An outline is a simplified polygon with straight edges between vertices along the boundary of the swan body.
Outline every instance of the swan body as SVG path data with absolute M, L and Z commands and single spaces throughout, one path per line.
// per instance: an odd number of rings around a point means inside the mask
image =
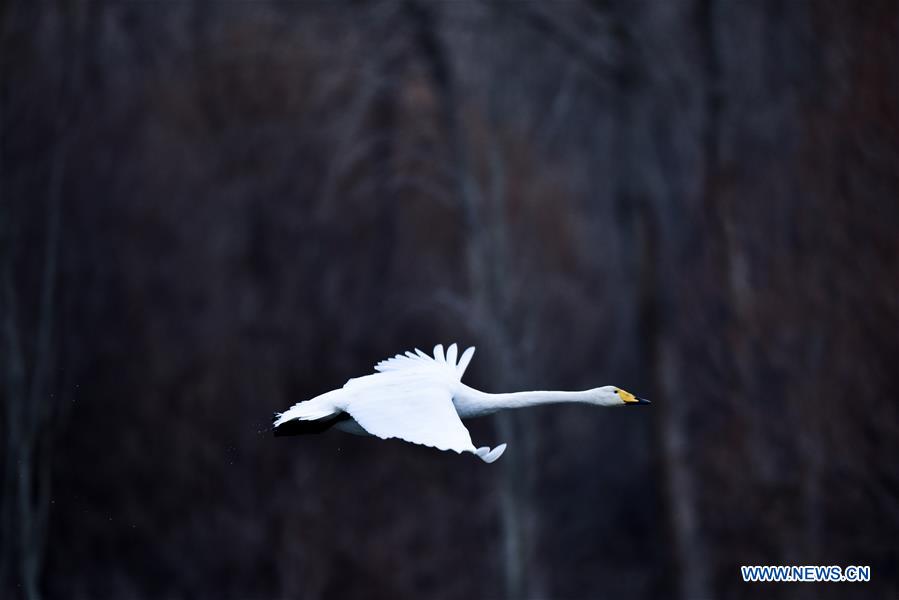
M 640 405 L 650 403 L 614 386 L 606 386 L 583 391 L 532 391 L 492 394 L 479 391 L 462 383 L 461 379 L 474 353 L 474 347 L 470 347 L 459 356 L 456 344 L 449 345 L 445 353 L 443 346 L 438 343 L 432 357 L 418 350 L 381 361 L 375 367 L 375 373 L 350 380 L 342 387 L 297 404 L 282 413 L 275 413 L 274 435 L 291 435 L 322 432 L 332 427 L 353 433 L 376 436 L 383 439 L 394 438 L 443 450 L 472 453 L 489 463 L 497 460 L 506 448 L 505 442 L 493 448 L 475 447 L 462 419 L 488 415 L 503 410 L 556 403 L 582 403 L 604 406 Z

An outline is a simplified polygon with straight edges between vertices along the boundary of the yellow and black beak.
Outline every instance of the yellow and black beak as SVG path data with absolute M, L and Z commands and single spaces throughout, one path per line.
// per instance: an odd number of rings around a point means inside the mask
M 649 400 L 638 398 L 630 393 L 620 389 L 616 389 L 615 391 L 626 405 L 643 405 L 652 404 Z

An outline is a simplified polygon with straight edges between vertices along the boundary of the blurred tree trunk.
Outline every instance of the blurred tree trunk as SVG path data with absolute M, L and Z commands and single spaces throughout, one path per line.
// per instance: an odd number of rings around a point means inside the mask
M 649 387 L 654 401 L 656 454 L 661 474 L 661 498 L 666 510 L 670 553 L 668 562 L 672 578 L 677 584 L 677 597 L 687 600 L 712 597 L 709 587 L 705 551 L 698 525 L 697 488 L 688 442 L 686 396 L 680 391 L 684 386 L 678 375 L 682 370 L 676 331 L 666 318 L 671 310 L 671 301 L 663 292 L 671 287 L 664 282 L 662 248 L 663 235 L 658 216 L 645 192 L 636 196 L 633 209 L 638 260 L 637 317 L 637 333 L 641 343 L 638 364 L 647 365 L 650 381 Z
M 504 297 L 507 266 L 504 261 L 506 229 L 503 158 L 496 144 L 491 144 L 489 162 L 490 189 L 486 194 L 480 190 L 466 140 L 464 126 L 459 115 L 459 101 L 450 59 L 429 7 L 410 1 L 405 6 L 414 25 L 418 44 L 438 92 L 439 113 L 447 140 L 450 160 L 462 214 L 466 266 L 472 320 L 491 360 L 490 380 L 501 390 L 521 384 L 521 356 L 510 333 L 508 305 Z M 533 508 L 533 492 L 532 467 L 534 463 L 535 433 L 532 420 L 525 414 L 510 412 L 495 416 L 500 439 L 515 450 L 503 459 L 500 510 L 503 539 L 503 569 L 505 594 L 511 600 L 530 597 L 536 594 L 528 568 L 533 551 L 536 514 Z
M 23 333 L 27 331 L 20 307 L 12 256 L 13 239 L 17 236 L 17 227 L 7 205 L 1 216 L 4 246 L 0 274 L 2 284 L 3 346 L 3 363 L 5 367 L 5 411 L 4 418 L 7 460 L 4 470 L 4 520 L 3 574 L 9 576 L 9 561 L 18 556 L 19 574 L 26 598 L 40 598 L 39 585 L 45 546 L 47 520 L 50 502 L 51 467 L 55 407 L 51 391 L 56 352 L 54 344 L 56 289 L 60 224 L 60 189 L 65 161 L 65 149 L 59 145 L 52 160 L 48 194 L 45 251 L 33 357 L 29 360 Z
M 6 146 L 7 133 L 14 127 L 19 109 L 34 98 L 18 97 L 10 82 L 15 81 L 18 64 L 3 62 L 3 88 L 0 110 L 0 311 L 0 363 L 4 368 L 2 428 L 5 437 L 0 528 L 0 591 L 12 587 L 17 580 L 27 599 L 39 598 L 51 500 L 53 448 L 64 405 L 55 393 L 59 348 L 56 317 L 59 303 L 58 280 L 60 256 L 63 188 L 76 105 L 70 96 L 79 97 L 84 67 L 79 44 L 88 43 L 83 34 L 96 17 L 95 8 L 61 4 L 43 12 L 19 14 L 15 7 L 3 15 L 3 54 L 18 43 L 31 44 L 37 30 L 44 30 L 43 47 L 35 43 L 19 50 L 58 55 L 61 48 L 65 53 L 53 75 L 56 85 L 50 88 L 48 133 L 39 141 L 47 146 L 46 158 L 35 166 L 41 173 L 32 179 L 45 187 L 32 189 L 26 177 L 12 177 L 16 158 Z M 44 249 L 37 259 L 16 256 L 13 251 L 34 226 L 28 222 L 36 214 L 44 221 L 39 227 Z M 27 288 L 28 278 L 17 274 L 17 265 L 40 269 L 38 290 Z M 30 210 L 38 195 L 45 194 L 45 210 Z
M 661 479 L 659 494 L 665 514 L 669 553 L 667 557 L 669 576 L 661 581 L 674 581 L 675 590 L 664 589 L 664 594 L 688 600 L 712 598 L 705 547 L 699 526 L 698 507 L 699 488 L 690 452 L 688 422 L 690 398 L 682 393 L 684 383 L 679 377 L 684 368 L 684 341 L 670 315 L 681 313 L 678 306 L 690 300 L 676 296 L 676 291 L 689 289 L 690 267 L 685 266 L 677 259 L 686 255 L 685 244 L 695 236 L 679 229 L 692 227 L 686 217 L 690 206 L 688 199 L 679 196 L 664 163 L 677 164 L 678 158 L 664 154 L 653 128 L 657 105 L 655 99 L 669 94 L 670 77 L 657 74 L 658 63 L 642 57 L 636 44 L 647 27 L 646 16 L 633 6 L 625 4 L 618 7 L 620 61 L 616 74 L 617 99 L 615 136 L 618 212 L 630 226 L 636 274 L 638 364 L 645 365 L 650 379 L 649 388 L 653 403 L 655 453 Z M 663 25 L 664 33 L 676 42 L 691 35 L 690 21 L 678 17 L 676 10 Z M 686 127 L 672 129 L 671 135 L 689 137 L 696 132 Z M 668 140 L 669 147 L 690 147 L 692 140 Z M 662 104 L 660 109 L 668 110 L 671 106 Z

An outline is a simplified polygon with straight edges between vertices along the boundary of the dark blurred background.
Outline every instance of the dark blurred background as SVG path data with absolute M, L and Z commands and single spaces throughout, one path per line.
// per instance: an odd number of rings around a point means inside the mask
M 195 2 L 8 1 L 0 5 L 2 93 L 0 182 L 0 368 L 2 372 L 0 595 L 6 598 L 764 598 L 899 597 L 899 3 L 893 1 L 574 0 L 554 3 L 396 2 Z M 618 385 L 655 401 L 645 411 L 553 406 L 470 423 L 477 444 L 510 443 L 499 463 L 345 434 L 273 439 L 267 430 L 272 412 L 341 385 L 397 351 L 452 342 L 479 347 L 465 381 L 488 391 Z M 871 565 L 870 584 L 742 584 L 740 564 Z

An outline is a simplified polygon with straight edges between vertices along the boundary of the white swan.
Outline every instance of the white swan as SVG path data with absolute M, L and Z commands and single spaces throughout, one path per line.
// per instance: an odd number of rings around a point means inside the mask
M 492 394 L 479 391 L 462 383 L 461 378 L 473 355 L 474 347 L 467 348 L 457 362 L 457 345 L 451 344 L 444 355 L 443 345 L 435 345 L 433 358 L 419 350 L 381 361 L 375 367 L 376 373 L 349 380 L 343 387 L 299 403 L 284 412 L 275 414 L 274 435 L 292 435 L 320 432 L 333 427 L 354 433 L 373 435 L 383 439 L 395 438 L 444 450 L 473 453 L 489 464 L 498 459 L 507 446 L 503 443 L 494 448 L 474 446 L 469 433 L 461 419 L 491 414 L 500 410 L 555 403 L 571 402 L 607 406 L 641 405 L 650 403 L 614 386 L 606 386 L 583 391 L 532 391 Z

